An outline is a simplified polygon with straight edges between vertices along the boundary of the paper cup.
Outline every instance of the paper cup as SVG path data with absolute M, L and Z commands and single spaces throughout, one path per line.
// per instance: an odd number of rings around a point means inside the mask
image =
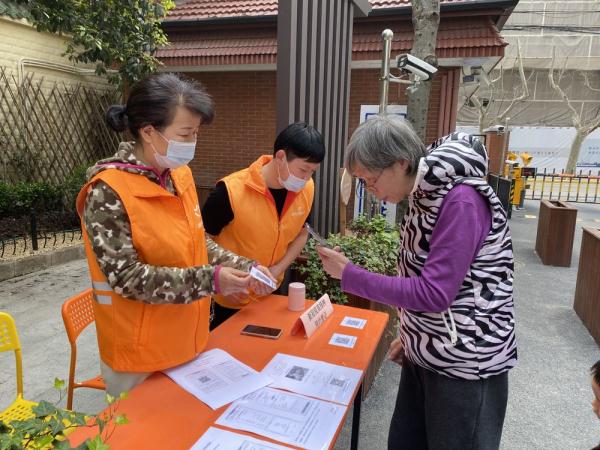
M 303 311 L 305 308 L 305 286 L 303 283 L 295 282 L 289 284 L 288 289 L 288 309 L 291 311 Z

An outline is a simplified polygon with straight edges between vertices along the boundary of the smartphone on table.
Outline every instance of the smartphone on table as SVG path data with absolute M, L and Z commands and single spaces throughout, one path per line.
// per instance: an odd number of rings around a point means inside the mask
M 241 330 L 241 334 L 246 335 L 261 337 L 269 339 L 278 339 L 282 333 L 282 329 L 256 325 L 248 324 Z

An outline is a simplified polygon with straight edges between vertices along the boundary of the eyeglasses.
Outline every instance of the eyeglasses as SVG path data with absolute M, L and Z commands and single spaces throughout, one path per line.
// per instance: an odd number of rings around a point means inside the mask
M 367 189 L 372 188 L 374 188 L 383 173 L 384 170 L 381 170 L 377 176 L 372 180 L 368 180 L 363 178 L 358 177 L 358 180 L 363 184 L 364 184 Z

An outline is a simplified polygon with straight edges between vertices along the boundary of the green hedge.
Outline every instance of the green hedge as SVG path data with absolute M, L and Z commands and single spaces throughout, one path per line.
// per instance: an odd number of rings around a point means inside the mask
M 399 233 L 397 227 L 390 227 L 383 216 L 378 215 L 369 220 L 366 216 L 362 215 L 349 224 L 349 228 L 354 234 L 343 236 L 336 234 L 328 235 L 327 241 L 332 247 L 339 246 L 346 256 L 355 264 L 373 272 L 388 275 L 397 275 L 397 258 L 399 246 Z M 339 281 L 331 278 L 325 272 L 317 252 L 314 239 L 309 239 L 304 250 L 307 260 L 305 264 L 294 263 L 294 268 L 306 277 L 304 282 L 306 286 L 306 297 L 317 299 L 327 292 L 332 302 L 342 304 L 348 303 L 346 295 L 341 289 Z
M 52 184 L 44 182 L 21 182 L 14 184 L 8 184 L 0 181 L 0 216 L 19 216 L 27 214 L 32 208 L 38 211 L 54 211 L 67 209 L 75 212 L 75 199 L 80 189 L 85 182 L 85 175 L 86 167 L 82 166 L 75 169 L 71 176 L 61 184 Z

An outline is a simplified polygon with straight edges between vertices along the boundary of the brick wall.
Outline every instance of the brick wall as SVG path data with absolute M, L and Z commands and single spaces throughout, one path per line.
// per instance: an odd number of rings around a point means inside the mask
M 201 128 L 196 156 L 191 166 L 198 186 L 212 185 L 221 177 L 247 166 L 262 154 L 271 154 L 275 135 L 275 107 L 276 103 L 275 72 L 234 72 L 212 73 L 196 73 L 192 76 L 201 81 L 214 100 L 216 115 L 212 124 Z
M 202 127 L 198 142 L 197 155 L 191 166 L 198 186 L 210 186 L 223 176 L 245 167 L 263 153 L 271 153 L 275 134 L 276 112 L 276 86 L 275 72 L 223 72 L 219 73 L 195 73 L 190 75 L 202 82 L 215 101 L 216 115 L 214 122 L 210 126 Z M 379 69 L 353 70 L 352 74 L 349 119 L 349 137 L 359 124 L 361 104 L 379 104 Z M 429 111 L 427 141 L 431 142 L 437 137 L 441 82 L 441 77 L 445 70 L 440 70 L 440 74 L 433 81 Z M 405 85 L 391 84 L 390 89 L 389 104 L 406 104 Z

